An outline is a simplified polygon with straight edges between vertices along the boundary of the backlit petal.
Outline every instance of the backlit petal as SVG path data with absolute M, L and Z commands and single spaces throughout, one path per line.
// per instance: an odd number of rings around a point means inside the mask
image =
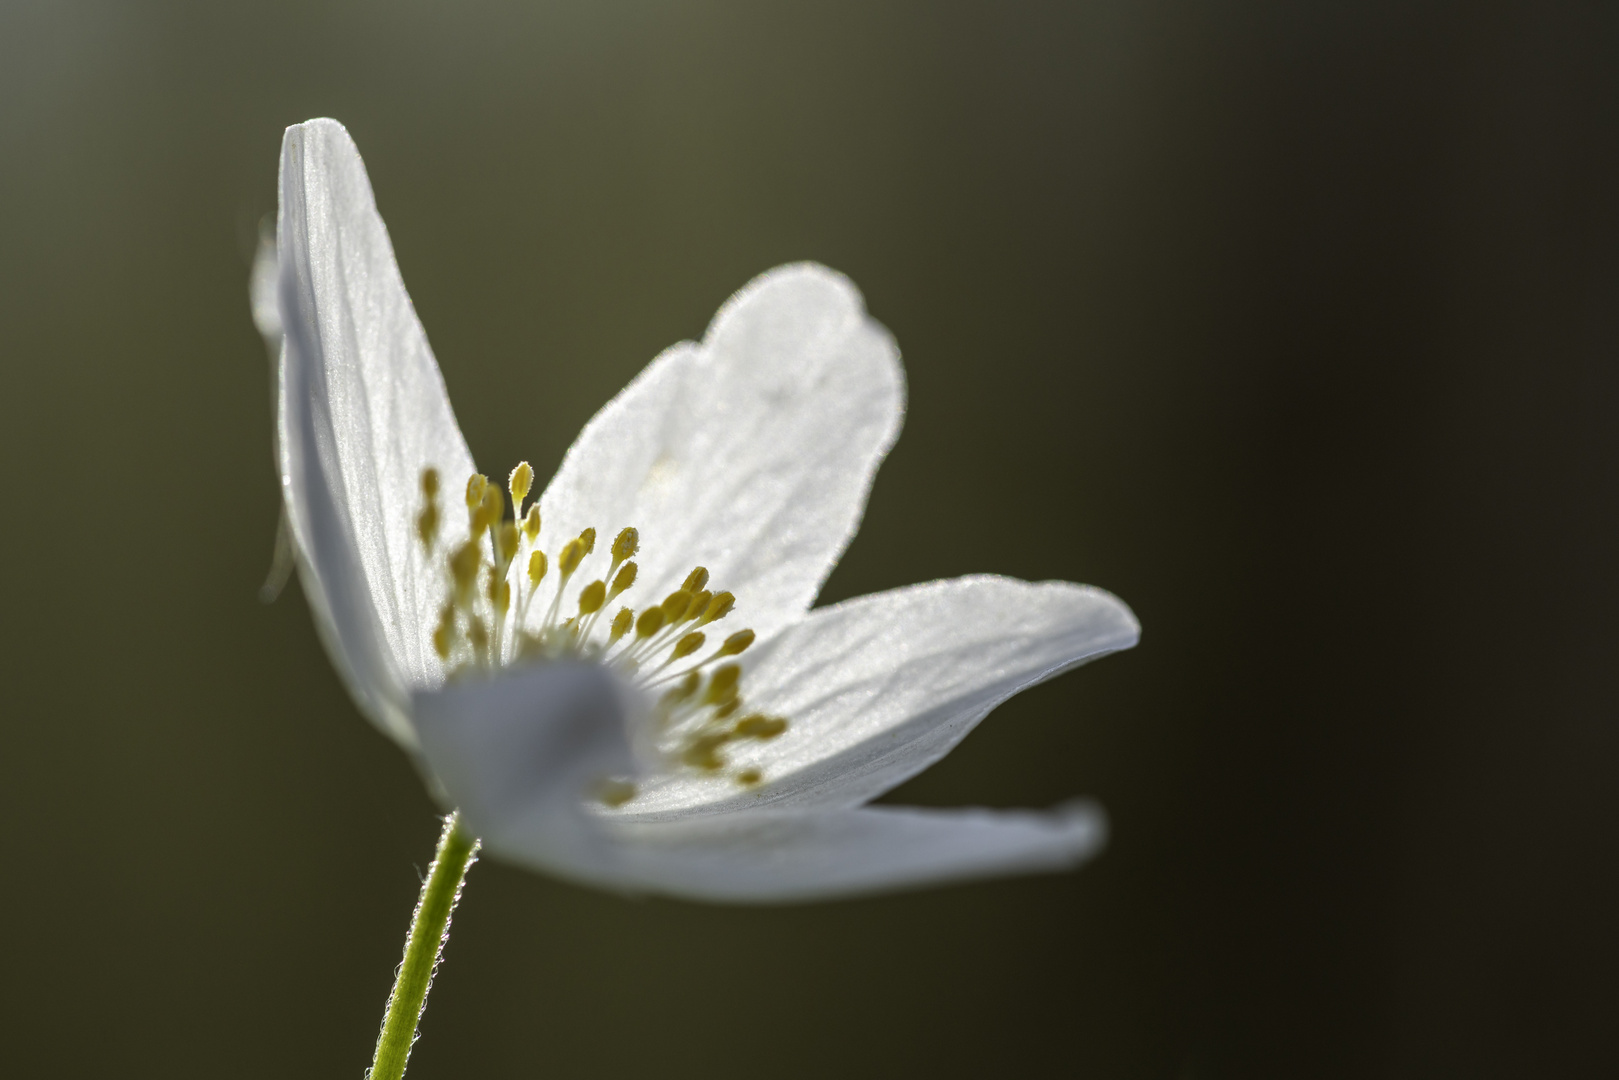
M 430 571 L 413 522 L 422 505 L 419 485 L 422 468 L 432 465 L 443 474 L 446 531 L 465 530 L 457 493 L 473 465 L 454 418 L 436 362 L 405 290 L 359 154 L 344 128 L 331 120 L 314 120 L 288 129 L 283 146 L 279 224 L 280 312 L 286 345 L 281 411 L 283 480 L 289 516 L 302 556 L 305 584 L 334 656 L 367 714 L 402 742 L 412 742 L 403 711 L 407 690 L 436 685 L 443 677 L 428 640 L 439 596 L 439 576 Z
M 876 893 L 983 877 L 1069 869 L 1095 854 L 1106 840 L 1105 817 L 1092 803 L 1073 803 L 1049 812 L 889 807 L 798 812 L 767 809 L 744 815 L 709 816 L 670 822 L 615 825 L 619 868 L 599 884 L 699 900 L 752 903 L 807 901 Z M 509 850 L 502 853 L 523 862 L 522 852 Z
M 975 576 L 912 586 L 856 599 L 815 611 L 751 655 L 743 681 L 746 709 L 789 718 L 788 731 L 766 744 L 735 744 L 734 765 L 759 767 L 767 780 L 760 788 L 741 789 L 731 778 L 676 774 L 649 788 L 624 810 L 655 817 L 772 805 L 802 807 L 854 807 L 890 789 L 944 756 L 994 707 L 1020 691 L 1089 660 L 1136 644 L 1140 628 L 1127 606 L 1104 590 L 1062 582 L 1029 583 L 1005 577 Z
M 735 622 L 767 637 L 806 610 L 858 526 L 875 470 L 899 433 L 904 393 L 897 348 L 888 333 L 865 313 L 860 294 L 846 278 L 816 264 L 780 266 L 754 280 L 721 308 L 700 344 L 679 344 L 661 355 L 586 426 L 541 500 L 549 536 L 570 537 L 590 525 L 609 538 L 626 525 L 641 530 L 639 595 L 658 599 L 676 587 L 696 564 L 711 570 L 710 587 L 737 595 Z

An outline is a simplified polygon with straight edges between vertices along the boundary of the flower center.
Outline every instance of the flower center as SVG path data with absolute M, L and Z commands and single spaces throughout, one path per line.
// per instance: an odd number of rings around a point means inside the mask
M 441 543 L 440 476 L 430 467 L 420 476 L 423 507 L 416 520 L 418 539 L 442 575 L 446 598 L 431 633 L 432 644 L 451 680 L 494 671 L 519 662 L 582 658 L 609 666 L 653 700 L 651 742 L 665 767 L 728 775 L 747 787 L 763 780 L 759 768 L 731 769 L 725 750 L 733 743 L 771 740 L 787 729 L 787 719 L 744 710 L 738 657 L 755 641 L 754 631 L 745 628 L 719 639 L 712 626 L 730 615 L 736 602 L 732 592 L 710 592 L 708 569 L 697 565 L 677 590 L 638 611 L 622 602 L 609 619 L 605 613 L 634 590 L 638 573 L 639 531 L 625 526 L 610 544 L 607 571 L 593 581 L 586 568 L 596 557 L 597 530 L 592 527 L 546 551 L 541 542 L 542 522 L 538 501 L 523 507 L 533 481 L 533 469 L 524 461 L 509 476 L 513 518 L 505 518 L 506 498 L 483 474 L 471 475 L 464 490 L 470 537 L 460 544 Z M 606 780 L 599 789 L 601 801 L 616 808 L 633 798 L 637 790 L 626 780 Z M 576 578 L 587 580 L 567 606 L 564 597 Z

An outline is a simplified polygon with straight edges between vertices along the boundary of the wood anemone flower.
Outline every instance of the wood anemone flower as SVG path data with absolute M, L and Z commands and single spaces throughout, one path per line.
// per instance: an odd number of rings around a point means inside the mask
M 521 463 L 503 488 L 477 471 L 455 419 L 441 374 L 406 292 L 360 156 L 343 126 L 323 118 L 289 128 L 283 145 L 277 241 L 261 255 L 253 310 L 280 357 L 277 443 L 286 515 L 304 588 L 328 651 L 362 712 L 414 757 L 432 789 L 497 858 L 613 890 L 739 902 L 795 901 L 1074 866 L 1096 851 L 1105 837 L 1100 810 L 1083 802 L 1039 812 L 866 805 L 948 753 L 994 706 L 1033 684 L 1139 640 L 1138 622 L 1120 600 L 1092 586 L 977 576 L 920 584 L 811 610 L 818 590 L 857 529 L 876 469 L 900 431 L 905 391 L 897 347 L 847 278 L 816 264 L 785 265 L 759 276 L 723 305 L 702 339 L 665 350 L 587 424 L 543 494 L 529 500 L 533 469 Z

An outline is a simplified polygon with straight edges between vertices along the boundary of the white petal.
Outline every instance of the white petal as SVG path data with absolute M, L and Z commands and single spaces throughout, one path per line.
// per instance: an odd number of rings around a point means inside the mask
M 799 812 L 769 810 L 668 822 L 614 825 L 622 871 L 604 884 L 700 900 L 742 902 L 779 902 L 826 899 L 992 876 L 1070 869 L 1098 852 L 1105 841 L 1105 816 L 1091 803 L 1072 803 L 1047 813 L 969 809 L 940 810 L 884 806 L 858 809 Z M 521 860 L 521 852 L 505 852 Z
M 804 612 L 858 526 L 875 469 L 899 433 L 904 392 L 897 348 L 887 331 L 866 315 L 860 294 L 846 278 L 816 264 L 780 266 L 754 280 L 721 308 L 700 344 L 677 344 L 653 362 L 584 428 L 541 500 L 549 548 L 590 526 L 608 540 L 626 525 L 641 533 L 640 578 L 630 602 L 637 607 L 658 601 L 700 563 L 711 571 L 710 590 L 730 590 L 738 598 L 733 622 L 766 637 Z M 580 584 L 597 576 L 588 563 Z M 605 563 L 605 542 L 594 557 Z
M 622 873 L 600 818 L 584 804 L 591 784 L 633 773 L 635 764 L 627 733 L 627 715 L 637 701 L 602 667 L 584 662 L 528 666 L 490 679 L 472 679 L 414 695 L 414 710 L 423 756 L 447 801 L 460 809 L 469 827 L 497 854 L 520 850 L 526 863 L 555 874 L 591 882 Z
M 491 854 L 541 871 L 597 886 L 702 899 L 753 902 L 810 899 L 887 890 L 959 879 L 1071 867 L 1099 849 L 1106 829 L 1099 811 L 1088 804 L 1073 804 L 1050 813 L 896 808 L 799 812 L 774 810 L 650 823 L 603 817 L 586 800 L 592 783 L 632 772 L 636 764 L 627 731 L 638 699 L 598 665 L 570 663 L 532 666 L 485 680 L 470 680 L 413 696 L 423 757 L 447 802 L 456 806 Z
M 289 515 L 303 557 L 304 579 L 333 655 L 366 712 L 399 740 L 412 742 L 403 713 L 403 689 L 435 686 L 443 676 L 429 643 L 440 587 L 417 540 L 414 519 L 420 508 L 419 474 L 431 464 L 443 474 L 446 534 L 465 533 L 459 490 L 473 466 L 446 396 L 443 381 L 403 284 L 360 157 L 346 131 L 333 120 L 314 120 L 288 129 L 283 145 L 279 241 L 281 319 L 286 340 L 282 411 L 283 478 Z
M 648 787 L 625 811 L 650 818 L 769 805 L 801 807 L 854 807 L 888 790 L 945 756 L 992 708 L 1024 689 L 1099 656 L 1135 645 L 1140 628 L 1129 608 L 1104 590 L 1062 582 L 1029 583 L 1004 577 L 976 576 L 928 583 L 864 597 L 815 611 L 752 654 L 742 684 L 746 708 L 789 718 L 789 730 L 766 744 L 734 744 L 733 766 L 760 768 L 767 781 L 757 788 L 741 789 L 730 779 L 677 774 Z

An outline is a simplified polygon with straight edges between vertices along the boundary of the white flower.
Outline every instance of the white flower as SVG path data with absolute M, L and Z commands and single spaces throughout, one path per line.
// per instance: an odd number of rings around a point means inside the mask
M 526 505 L 531 469 L 512 473 L 513 516 L 502 522 L 506 496 L 477 474 L 399 272 L 360 157 L 345 129 L 328 119 L 289 128 L 282 151 L 277 267 L 260 267 L 254 309 L 273 348 L 282 334 L 278 446 L 284 498 L 305 589 L 330 654 L 363 712 L 417 759 L 429 783 L 498 857 L 605 887 L 725 901 L 796 900 L 1075 865 L 1102 843 L 1101 812 L 1085 803 L 1045 812 L 919 809 L 864 805 L 945 755 L 997 704 L 1030 685 L 1138 640 L 1138 624 L 1121 601 L 1094 587 L 983 576 L 927 583 L 810 611 L 820 585 L 856 530 L 875 470 L 899 432 L 905 389 L 896 346 L 845 278 L 813 263 L 780 267 L 756 279 L 723 306 L 700 343 L 679 343 L 657 358 L 586 426 L 537 504 Z

